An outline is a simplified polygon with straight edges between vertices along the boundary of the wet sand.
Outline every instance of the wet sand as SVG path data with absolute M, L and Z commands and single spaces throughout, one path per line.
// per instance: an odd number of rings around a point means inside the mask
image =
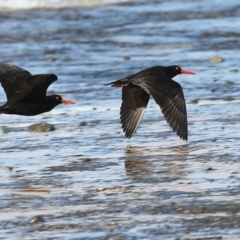
M 239 2 L 233 0 L 226 3 L 219 1 L 157 1 L 150 3 L 143 1 L 136 1 L 92 7 L 82 7 L 51 9 L 10 10 L 6 13 L 0 15 L 0 24 L 1 62 L 6 62 L 26 68 L 34 74 L 55 72 L 60 79 L 49 87 L 49 94 L 55 92 L 78 103 L 74 106 L 61 105 L 49 113 L 33 117 L 1 115 L 1 125 L 8 129 L 8 133 L 0 132 L 0 179 L 1 183 L 0 196 L 0 239 L 110 239 L 114 240 L 131 239 L 240 239 L 239 201 L 240 197 L 239 182 L 240 104 L 239 41 L 240 7 Z M 174 78 L 183 86 L 187 105 L 189 128 L 189 141 L 185 142 L 178 138 L 171 130 L 164 119 L 157 105 L 151 100 L 138 130 L 130 140 L 124 137 L 119 120 L 119 110 L 121 102 L 121 90 L 111 88 L 105 84 L 154 65 L 174 65 L 179 64 L 182 68 L 197 72 L 196 76 L 181 75 Z M 42 133 L 29 132 L 28 128 L 32 123 L 47 122 L 55 125 L 56 131 Z M 0 103 L 5 103 L 5 95 L 0 88 Z

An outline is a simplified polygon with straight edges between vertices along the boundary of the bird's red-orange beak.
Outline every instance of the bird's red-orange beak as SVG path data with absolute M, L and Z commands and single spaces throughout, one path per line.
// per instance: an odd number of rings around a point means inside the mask
M 75 102 L 70 100 L 64 99 L 60 100 L 63 102 L 61 103 L 70 104 L 75 104 Z
M 181 69 L 181 73 L 184 74 L 190 74 L 195 75 L 197 73 L 193 72 L 187 70 Z

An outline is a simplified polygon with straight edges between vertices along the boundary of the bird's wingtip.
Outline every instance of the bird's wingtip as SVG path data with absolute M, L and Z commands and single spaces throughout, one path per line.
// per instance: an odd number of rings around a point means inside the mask
M 187 142 L 188 140 L 188 136 L 181 136 L 180 138 L 185 141 Z
M 132 137 L 132 134 L 130 134 L 124 131 L 125 133 L 125 137 L 129 139 Z
M 48 78 L 49 76 L 52 80 L 56 81 L 58 79 L 57 75 L 53 74 L 49 74 L 49 75 Z

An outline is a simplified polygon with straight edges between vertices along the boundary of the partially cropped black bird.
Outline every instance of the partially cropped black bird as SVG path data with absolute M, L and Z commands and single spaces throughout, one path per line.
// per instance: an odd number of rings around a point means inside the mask
M 3 63 L 0 63 L 0 81 L 3 88 L 5 92 L 7 97 L 7 101 L 5 105 L 0 106 L 0 113 L 9 114 L 23 115 L 27 116 L 31 116 L 39 114 L 50 111 L 59 104 L 63 103 L 70 104 L 74 104 L 75 102 L 68 100 L 64 99 L 63 100 L 61 96 L 57 95 L 46 96 L 47 89 L 53 82 L 57 80 L 57 76 L 54 74 L 46 74 L 32 75 L 27 71 L 19 67 Z
M 160 107 L 163 114 L 170 126 L 182 139 L 187 141 L 188 137 L 188 127 L 186 106 L 183 91 L 181 85 L 173 80 L 171 79 L 178 74 L 196 74 L 193 72 L 181 69 L 179 66 L 170 66 L 166 67 L 160 66 L 153 66 L 155 67 L 148 68 L 140 72 L 125 78 L 106 84 L 107 85 L 112 85 L 112 87 L 122 87 L 122 103 L 120 112 L 122 128 L 125 133 L 126 137 L 131 138 L 138 126 L 143 116 L 149 100 L 150 96 L 151 95 L 155 101 Z

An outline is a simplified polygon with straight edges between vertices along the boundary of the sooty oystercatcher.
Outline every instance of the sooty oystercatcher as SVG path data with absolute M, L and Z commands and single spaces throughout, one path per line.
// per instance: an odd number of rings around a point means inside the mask
M 61 96 L 57 95 L 46 96 L 47 89 L 53 82 L 57 80 L 57 76 L 53 74 L 45 74 L 33 75 L 29 72 L 19 67 L 3 63 L 0 63 L 0 81 L 3 88 L 5 92 L 7 97 L 7 101 L 5 105 L 0 106 L 0 113 L 21 115 L 30 116 L 39 114 L 50 111 L 56 106 L 61 103 L 70 104 L 74 104 L 75 102 L 68 100 L 62 98 Z
M 188 137 L 188 127 L 186 106 L 183 91 L 181 85 L 173 80 L 171 79 L 179 74 L 196 74 L 190 71 L 181 69 L 179 66 L 170 66 L 166 67 L 160 66 L 154 66 L 141 71 L 133 75 L 107 84 L 105 85 L 112 85 L 112 87 L 122 87 L 122 103 L 120 112 L 122 128 L 127 138 L 131 138 L 138 126 L 142 118 L 148 103 L 150 96 L 151 95 L 155 101 L 160 107 L 163 114 L 170 126 L 182 139 L 187 141 Z

